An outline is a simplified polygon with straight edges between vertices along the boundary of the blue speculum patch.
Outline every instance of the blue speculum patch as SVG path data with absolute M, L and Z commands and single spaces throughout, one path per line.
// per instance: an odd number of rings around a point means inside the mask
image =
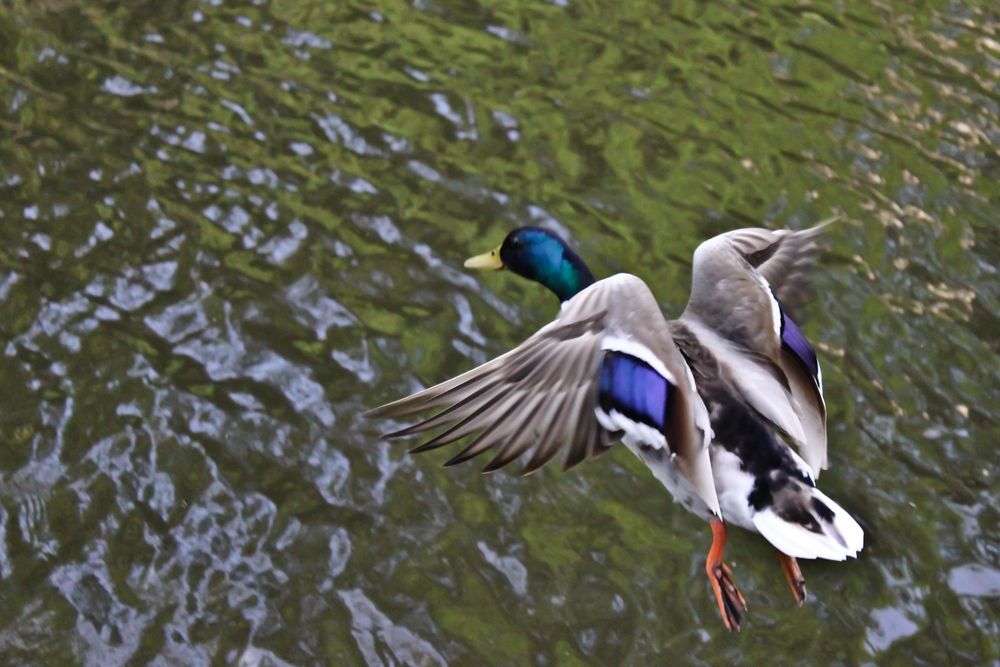
M 634 421 L 642 423 L 662 431 L 665 423 L 666 403 L 670 387 L 668 382 L 647 363 L 633 356 L 620 352 L 610 351 L 605 354 L 600 371 L 599 388 L 599 405 L 607 412 L 613 409 Z
M 783 343 L 792 351 L 811 373 L 814 379 L 818 376 L 819 368 L 816 353 L 801 330 L 787 314 L 782 313 L 782 327 L 781 338 Z

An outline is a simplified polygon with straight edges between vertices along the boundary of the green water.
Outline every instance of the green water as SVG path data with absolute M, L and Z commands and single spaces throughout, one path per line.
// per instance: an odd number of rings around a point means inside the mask
M 1000 665 L 1000 275 L 1000 17 L 993 3 L 631 2 L 360 2 L 333 0 L 128 2 L 7 0 L 0 13 L 0 664 L 484 665 L 835 664 Z M 448 452 L 411 458 L 359 415 L 364 409 L 462 371 L 513 346 L 553 316 L 557 303 L 542 289 L 504 274 L 468 275 L 460 262 L 497 244 L 509 228 L 530 222 L 562 231 L 601 277 L 625 269 L 648 280 L 669 316 L 686 302 L 691 252 L 702 239 L 740 225 L 801 226 L 839 212 L 848 219 L 831 232 L 804 327 L 820 350 L 829 407 L 831 465 L 820 484 L 864 524 L 867 544 L 858 562 L 803 562 L 811 598 L 796 608 L 771 549 L 757 535 L 734 531 L 726 554 L 750 606 L 743 634 L 725 633 L 703 574 L 708 528 L 681 509 L 624 449 L 572 471 L 480 476 L 475 465 L 442 470 Z

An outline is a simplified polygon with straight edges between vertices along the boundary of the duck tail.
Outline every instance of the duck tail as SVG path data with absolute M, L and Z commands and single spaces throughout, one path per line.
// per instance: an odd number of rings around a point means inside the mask
M 775 548 L 789 556 L 804 559 L 818 558 L 841 561 L 857 556 L 863 546 L 864 536 L 862 528 L 845 510 L 816 488 L 796 481 L 776 495 L 774 504 L 755 513 L 752 520 L 756 528 Z

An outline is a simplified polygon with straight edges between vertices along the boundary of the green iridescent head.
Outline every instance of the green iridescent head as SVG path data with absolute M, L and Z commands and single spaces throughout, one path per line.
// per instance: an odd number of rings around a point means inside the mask
M 464 263 L 467 268 L 486 270 L 508 269 L 521 276 L 540 283 L 553 292 L 561 302 L 566 301 L 595 281 L 592 274 L 581 258 L 560 238 L 547 230 L 537 227 L 521 227 L 510 232 L 500 246 L 490 252 L 470 258 Z

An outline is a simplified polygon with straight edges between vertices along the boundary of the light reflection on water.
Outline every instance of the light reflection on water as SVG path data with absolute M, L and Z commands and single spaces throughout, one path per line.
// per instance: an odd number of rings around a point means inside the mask
M 998 177 L 1000 45 L 996 12 L 969 2 L 944 6 L 785 4 L 738 6 L 641 2 L 595 9 L 579 3 L 421 3 L 235 2 L 134 3 L 126 7 L 55 0 L 13 5 L 0 14 L 0 322 L 3 328 L 0 485 L 0 651 L 5 663 L 166 664 L 660 664 L 786 659 L 807 664 L 990 663 L 1000 660 L 997 468 L 991 445 L 998 437 Z M 359 416 L 364 409 L 461 371 L 514 345 L 553 315 L 552 297 L 507 276 L 470 276 L 461 259 L 494 246 L 515 224 L 543 224 L 571 239 L 599 276 L 626 269 L 649 281 L 669 314 L 686 301 L 690 253 L 701 239 L 735 226 L 802 226 L 834 212 L 850 219 L 834 231 L 805 327 L 822 352 L 830 410 L 832 466 L 823 485 L 864 524 L 869 544 L 856 564 L 804 564 L 811 599 L 795 609 L 767 547 L 746 533 L 732 537 L 731 562 L 751 606 L 746 633 L 724 636 L 701 572 L 706 535 L 630 457 L 616 452 L 567 476 L 547 470 L 529 479 L 438 468 L 441 457 L 410 458 Z

